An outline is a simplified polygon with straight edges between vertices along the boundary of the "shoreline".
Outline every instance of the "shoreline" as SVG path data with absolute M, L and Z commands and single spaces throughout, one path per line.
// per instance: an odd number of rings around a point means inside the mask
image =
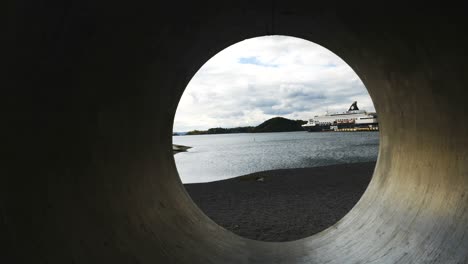
M 371 178 L 376 162 L 364 162 L 308 168 L 269 170 L 213 182 L 183 184 L 192 199 L 206 215 L 223 227 L 237 234 L 254 240 L 271 241 L 291 241 L 310 236 L 327 228 L 341 219 L 357 202 L 364 192 Z
M 321 133 L 327 133 L 332 132 L 337 133 L 344 132 L 342 133 L 355 132 L 380 132 L 380 130 L 357 130 L 353 131 L 349 130 L 341 130 L 333 131 L 335 130 L 326 131 L 322 131 L 310 132 L 306 130 L 299 130 L 295 131 L 278 131 L 258 132 L 245 132 L 225 133 L 221 133 L 201 134 L 185 134 L 171 135 L 174 137 L 196 136 L 200 136 L 219 135 L 242 134 L 255 134 L 276 133 L 287 133 L 304 132 L 316 134 Z

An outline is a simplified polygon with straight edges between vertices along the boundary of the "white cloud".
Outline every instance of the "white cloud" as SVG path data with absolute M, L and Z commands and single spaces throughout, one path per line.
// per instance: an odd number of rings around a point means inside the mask
M 345 111 L 353 101 L 358 101 L 359 108 L 374 112 L 374 107 L 365 87 L 353 70 L 342 60 L 330 51 L 316 44 L 302 39 L 282 36 L 268 36 L 245 40 L 229 47 L 219 53 L 212 58 L 197 72 L 188 85 L 179 104 L 174 123 L 174 131 L 187 131 L 197 129 L 201 130 L 216 127 L 255 126 L 268 119 L 275 116 L 305 120 L 317 114 L 323 114 L 326 110 L 333 111 Z

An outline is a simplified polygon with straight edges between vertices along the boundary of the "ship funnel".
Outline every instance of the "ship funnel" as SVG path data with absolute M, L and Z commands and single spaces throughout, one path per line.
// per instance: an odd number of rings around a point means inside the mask
M 359 109 L 357 105 L 357 101 L 354 101 L 348 110 L 349 111 L 355 110 L 359 110 Z

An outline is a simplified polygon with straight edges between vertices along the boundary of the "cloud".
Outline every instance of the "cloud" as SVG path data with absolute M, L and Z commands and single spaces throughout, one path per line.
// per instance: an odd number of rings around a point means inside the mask
M 345 111 L 353 101 L 358 101 L 359 108 L 371 111 L 375 111 L 371 100 L 364 85 L 352 69 L 342 60 L 330 51 L 316 44 L 302 39 L 282 36 L 269 36 L 245 40 L 229 47 L 214 56 L 197 72 L 188 85 L 182 97 L 177 110 L 174 125 L 174 131 L 186 131 L 196 129 L 207 129 L 213 127 L 255 126 L 272 117 L 279 116 L 296 119 L 308 119 L 312 116 L 330 111 Z
M 276 105 L 280 104 L 280 100 L 272 98 L 249 98 L 248 106 L 251 107 L 257 108 L 272 107 Z

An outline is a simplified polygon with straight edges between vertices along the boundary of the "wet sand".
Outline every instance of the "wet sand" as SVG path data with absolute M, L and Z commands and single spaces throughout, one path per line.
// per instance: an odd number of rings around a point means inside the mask
M 376 162 L 367 162 L 319 167 L 313 168 L 276 170 L 260 172 L 231 179 L 207 183 L 188 184 L 184 185 L 194 201 L 210 218 L 223 227 L 239 235 L 256 240 L 269 241 L 290 241 L 310 236 L 323 230 L 340 220 L 357 202 L 365 190 L 371 178 Z

